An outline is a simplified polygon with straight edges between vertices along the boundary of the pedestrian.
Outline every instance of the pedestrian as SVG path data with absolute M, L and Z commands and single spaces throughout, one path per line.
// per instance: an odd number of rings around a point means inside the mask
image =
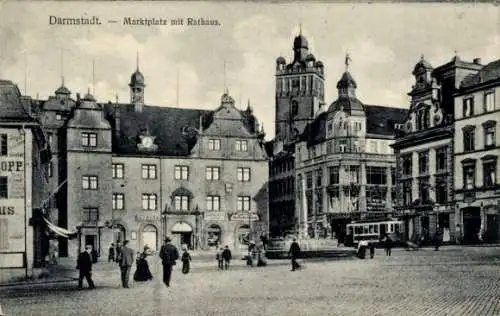
M 108 253 L 108 263 L 111 262 L 115 262 L 115 247 L 113 242 L 109 248 Z
M 216 254 L 216 258 L 218 265 L 218 270 L 223 270 L 223 266 L 224 260 L 222 255 L 223 253 L 223 247 L 219 248 Z
M 138 281 L 138 282 L 151 280 L 153 277 L 151 272 L 149 268 L 149 264 L 146 258 L 149 254 L 149 248 L 146 244 L 142 253 L 137 252 L 136 266 L 136 270 L 134 274 L 134 281 Z
M 182 273 L 185 274 L 189 273 L 190 269 L 190 261 L 192 260 L 187 248 L 188 247 L 184 247 L 183 249 L 183 253 L 181 258 L 182 264 Z
M 81 252 L 77 260 L 77 267 L 75 268 L 79 270 L 78 288 L 81 289 L 83 288 L 83 279 L 86 279 L 90 289 L 94 289 L 95 287 L 94 283 L 91 276 L 92 266 L 93 262 L 92 255 L 92 245 L 85 245 L 85 251 Z
M 177 248 L 171 244 L 171 239 L 168 237 L 166 237 L 164 242 L 165 242 L 160 251 L 159 255 L 162 261 L 163 269 L 163 280 L 164 284 L 168 287 L 170 286 L 170 282 L 172 270 L 173 266 L 175 265 L 178 258 L 179 257 Z
M 93 263 L 97 263 L 99 254 L 98 253 L 97 251 L 93 246 L 92 251 L 92 257 Z
M 390 235 L 386 235 L 385 242 L 386 257 L 387 256 L 391 256 L 392 244 L 392 239 L 388 236 Z
M 227 244 L 222 252 L 222 257 L 224 264 L 224 269 L 227 270 L 228 270 L 232 256 L 231 252 Z
M 297 263 L 297 258 L 301 257 L 300 256 L 300 247 L 296 239 L 297 238 L 294 238 L 289 250 L 289 252 L 288 252 L 291 257 L 291 263 L 292 267 L 291 271 L 296 271 L 294 270 L 300 269 L 301 266 Z
M 132 249 L 128 247 L 129 240 L 125 240 L 123 243 L 123 247 L 121 249 L 121 259 L 119 263 L 121 274 L 122 287 L 125 288 L 129 288 L 129 284 L 128 286 L 130 272 L 134 261 L 134 253 Z
M 121 242 L 118 241 L 117 243 L 116 250 L 116 254 L 115 259 L 118 264 L 121 260 L 121 258 L 122 252 L 121 254 L 122 247 Z
M 370 254 L 370 258 L 373 259 L 375 254 L 375 247 L 374 243 L 369 243 Z
M 442 238 L 441 231 L 438 229 L 435 235 L 435 251 L 438 251 L 440 246 L 441 246 L 442 240 Z

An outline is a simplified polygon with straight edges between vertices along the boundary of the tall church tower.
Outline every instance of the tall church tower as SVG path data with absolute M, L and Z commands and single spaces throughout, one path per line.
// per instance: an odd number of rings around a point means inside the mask
M 129 84 L 131 96 L 130 103 L 134 104 L 134 108 L 136 112 L 141 112 L 144 105 L 144 90 L 145 86 L 143 74 L 139 70 L 139 58 L 137 54 L 137 66 L 136 71 L 132 74 L 131 79 Z
M 294 39 L 293 46 L 293 61 L 288 65 L 284 57 L 278 57 L 276 61 L 276 84 L 275 125 L 276 140 L 282 141 L 285 143 L 290 143 L 296 140 L 299 135 L 302 134 L 307 124 L 313 121 L 316 115 L 324 104 L 324 67 L 322 62 L 315 59 L 314 55 L 310 53 L 307 39 L 301 33 Z

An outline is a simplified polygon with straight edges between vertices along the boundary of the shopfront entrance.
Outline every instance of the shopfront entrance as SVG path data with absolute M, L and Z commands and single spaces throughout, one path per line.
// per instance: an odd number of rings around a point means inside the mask
M 172 241 L 179 249 L 183 247 L 182 246 L 186 245 L 189 249 L 193 249 L 193 231 L 190 225 L 184 222 L 177 222 L 172 228 L 171 230 L 173 239 Z
M 480 242 L 479 235 L 481 227 L 481 222 L 480 207 L 468 207 L 463 209 L 462 208 L 463 220 L 463 240 L 464 244 L 476 244 Z
M 215 250 L 221 244 L 222 240 L 222 232 L 221 228 L 217 225 L 213 224 L 208 227 L 207 232 L 207 248 Z

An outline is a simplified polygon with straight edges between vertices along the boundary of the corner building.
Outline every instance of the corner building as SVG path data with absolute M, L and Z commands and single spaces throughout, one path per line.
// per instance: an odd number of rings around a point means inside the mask
M 276 59 L 276 96 L 275 139 L 267 144 L 270 158 L 270 230 L 273 237 L 294 233 L 304 238 L 328 238 L 345 231 L 346 224 L 351 220 L 390 213 L 394 191 L 394 155 L 390 146 L 395 138 L 394 127 L 406 115 L 406 110 L 396 108 L 363 104 L 355 96 L 357 85 L 351 74 L 346 70 L 337 85 L 339 97 L 327 110 L 324 93 L 325 77 L 325 65 L 311 53 L 307 39 L 300 33 L 293 41 L 293 59 L 289 64 L 283 56 Z M 350 59 L 346 55 L 346 68 Z
M 406 116 L 406 110 L 398 108 L 363 104 L 356 96 L 357 83 L 348 70 L 349 57 L 346 56 L 346 70 L 337 84 L 338 97 L 327 110 L 318 114 L 313 122 L 309 124 L 295 146 L 296 185 L 298 193 L 296 203 L 297 216 L 301 235 L 311 238 L 343 238 L 346 234 L 346 225 L 353 220 L 381 218 L 385 218 L 392 215 L 395 192 L 395 157 L 391 146 L 395 137 L 395 126 Z
M 9 80 L 0 80 L 0 283 L 18 282 L 30 278 L 37 278 L 45 256 L 48 250 L 46 246 L 48 241 L 45 231 L 45 223 L 42 217 L 49 218 L 54 215 L 49 211 L 41 212 L 41 207 L 44 203 L 48 189 L 47 169 L 51 156 L 50 149 L 40 124 L 32 112 L 33 105 L 31 99 L 22 96 L 17 86 Z

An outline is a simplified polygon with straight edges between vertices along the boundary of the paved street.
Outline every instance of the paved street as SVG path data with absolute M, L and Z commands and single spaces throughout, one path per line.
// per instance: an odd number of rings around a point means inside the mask
M 38 292 L 23 287 L 13 288 L 0 288 L 0 301 L 4 311 L 9 315 L 232 315 L 443 315 L 500 315 L 500 247 L 464 247 L 450 246 L 436 252 L 429 248 L 414 252 L 410 252 L 399 249 L 393 251 L 393 257 L 385 257 L 380 249 L 375 259 L 359 260 L 307 261 L 304 271 L 290 272 L 289 267 L 275 262 L 268 267 L 248 269 L 240 263 L 230 272 L 218 272 L 214 268 L 215 263 L 194 262 L 194 272 L 187 275 L 180 274 L 180 266 L 176 267 L 171 288 L 166 288 L 160 283 L 161 273 L 157 265 L 152 268 L 157 280 L 144 284 L 133 284 L 131 289 L 120 289 L 118 269 L 108 269 L 104 263 L 99 265 L 94 277 L 98 288 L 92 291 L 75 289 L 77 283 L 37 286 Z

